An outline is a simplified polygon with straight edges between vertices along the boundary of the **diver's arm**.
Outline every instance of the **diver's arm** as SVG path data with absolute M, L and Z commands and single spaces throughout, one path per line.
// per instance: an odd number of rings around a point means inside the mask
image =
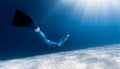
M 70 34 L 66 34 L 68 35 L 64 37 L 59 40 L 58 45 L 59 47 L 65 43 L 68 39 L 70 36 Z

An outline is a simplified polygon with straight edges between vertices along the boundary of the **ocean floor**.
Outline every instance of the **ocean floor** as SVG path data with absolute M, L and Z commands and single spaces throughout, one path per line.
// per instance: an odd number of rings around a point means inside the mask
M 120 69 L 120 46 L 119 44 L 115 44 L 113 45 L 103 46 L 99 47 L 84 49 L 77 50 L 73 51 L 69 51 L 65 52 L 55 53 L 44 55 L 39 55 L 31 57 L 16 59 L 1 61 L 0 62 L 0 69 Z

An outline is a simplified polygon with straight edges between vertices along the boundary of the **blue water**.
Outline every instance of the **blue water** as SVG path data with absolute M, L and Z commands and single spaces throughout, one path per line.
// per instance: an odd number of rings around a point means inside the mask
M 73 11 L 74 6 L 70 6 L 63 4 L 59 4 L 57 0 L 27 0 L 23 1 L 19 0 L 15 0 L 7 1 L 1 0 L 0 3 L 0 32 L 1 30 L 0 37 L 0 60 L 3 60 L 16 58 L 20 58 L 32 56 L 39 55 L 54 53 L 58 52 L 74 50 L 87 48 L 105 45 L 120 43 L 120 22 L 119 17 L 120 19 L 120 13 L 117 13 L 111 9 L 109 11 L 109 15 L 108 15 L 105 20 L 101 14 L 94 14 L 94 11 L 91 15 L 87 16 L 83 19 L 83 15 L 85 11 L 82 9 L 79 10 L 79 14 L 78 12 L 72 13 Z M 43 31 L 50 40 L 57 41 L 62 37 L 67 34 L 69 33 L 71 36 L 69 40 L 65 43 L 65 45 L 54 51 L 51 51 L 43 41 L 39 38 L 38 34 L 33 31 L 32 29 L 26 28 L 22 28 L 14 27 L 10 24 L 12 24 L 12 21 L 15 11 L 16 8 L 21 10 L 28 14 L 35 22 L 36 24 L 40 26 L 42 31 Z

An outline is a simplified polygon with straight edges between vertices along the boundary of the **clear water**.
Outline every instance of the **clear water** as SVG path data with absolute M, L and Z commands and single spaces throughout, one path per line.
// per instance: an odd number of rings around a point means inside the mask
M 7 1 L 1 0 L 0 3 L 0 32 L 1 30 L 0 37 L 0 60 L 6 59 L 17 58 L 46 54 L 59 52 L 64 51 L 69 51 L 74 50 L 87 48 L 105 45 L 114 44 L 119 43 L 120 41 L 120 15 L 120 11 L 119 9 L 120 5 L 118 4 L 120 1 L 116 0 L 114 0 L 115 2 L 108 3 L 108 0 L 104 2 L 103 0 L 102 4 L 101 4 L 97 2 L 90 2 L 89 6 L 87 6 L 88 4 L 87 2 L 73 3 L 63 3 L 56 0 L 49 0 L 51 1 L 45 0 L 29 0 L 23 1 L 17 0 Z M 15 11 L 16 8 L 21 10 L 25 12 L 27 14 L 34 20 L 36 24 L 40 26 L 42 31 L 46 34 L 49 39 L 54 41 L 58 41 L 60 38 L 69 33 L 71 36 L 69 40 L 67 41 L 65 45 L 54 51 L 52 51 L 48 48 L 46 44 L 44 44 L 42 40 L 39 38 L 38 34 L 33 31 L 32 29 L 26 28 L 13 27 L 11 24 L 12 24 L 12 21 Z

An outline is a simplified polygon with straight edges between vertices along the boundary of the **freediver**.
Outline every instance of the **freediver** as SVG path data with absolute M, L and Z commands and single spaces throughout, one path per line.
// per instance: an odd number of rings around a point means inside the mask
M 63 45 L 67 40 L 70 36 L 68 33 L 65 37 L 62 38 L 57 42 L 52 41 L 48 39 L 47 38 L 45 34 L 40 30 L 40 27 L 36 26 L 36 28 L 34 28 L 34 31 L 39 34 L 45 43 L 48 44 L 52 51 L 53 50 L 54 50 Z
M 41 31 L 39 26 L 37 26 L 34 22 L 28 15 L 21 11 L 17 9 L 16 10 L 15 14 L 12 25 L 15 26 L 21 27 L 25 27 L 32 28 L 35 32 L 39 34 L 45 43 L 48 44 L 48 45 L 51 49 L 52 50 L 58 49 L 57 48 L 62 46 L 68 39 L 70 36 L 68 33 L 65 37 L 62 38 L 57 42 L 52 41 L 48 39 L 47 38 L 45 34 Z

